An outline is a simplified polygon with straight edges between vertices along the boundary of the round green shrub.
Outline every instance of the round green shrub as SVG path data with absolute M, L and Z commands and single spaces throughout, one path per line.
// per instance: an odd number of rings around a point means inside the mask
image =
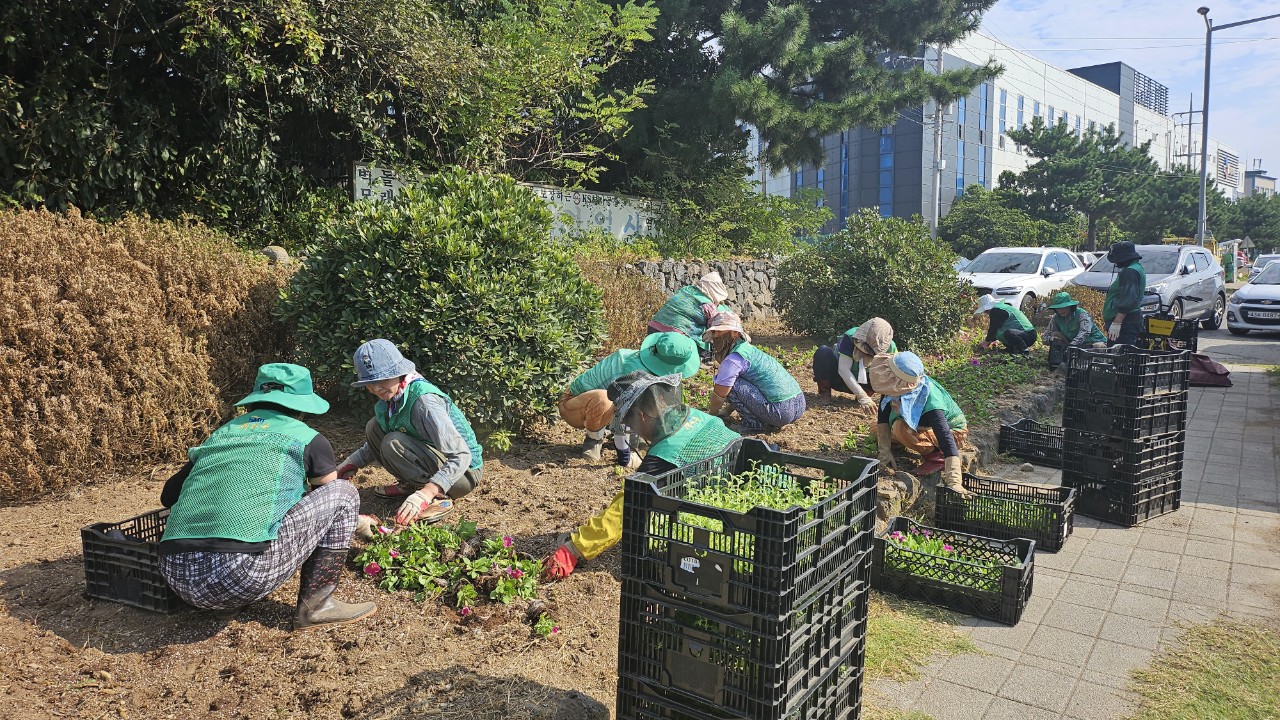
M 584 278 L 567 250 L 550 239 L 553 215 L 543 202 L 507 176 L 483 176 L 455 170 L 429 176 L 392 203 L 360 204 L 350 216 L 322 226 L 304 264 L 282 295 L 281 316 L 293 324 L 301 358 L 319 379 L 345 387 L 354 377 L 350 354 L 365 340 L 383 336 L 400 346 L 424 376 L 447 392 L 475 425 L 490 431 L 519 431 L 536 419 L 551 414 L 564 384 L 597 347 L 604 331 L 599 292 Z
M 786 324 L 793 330 L 818 339 L 829 339 L 874 316 L 884 317 L 895 327 L 895 339 L 901 348 L 927 351 L 942 347 L 955 333 L 976 304 L 971 287 L 961 282 L 951 264 L 957 256 L 944 244 L 931 239 L 924 224 L 896 218 L 882 218 L 873 211 L 863 211 L 850 218 L 846 229 L 820 239 L 808 248 L 784 261 L 778 268 L 775 301 Z

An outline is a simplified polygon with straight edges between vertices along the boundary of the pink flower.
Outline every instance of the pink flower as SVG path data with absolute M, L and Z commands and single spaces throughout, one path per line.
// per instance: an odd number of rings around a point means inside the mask
M 943 546 L 943 550 L 947 552 L 950 552 L 954 550 L 953 546 L 944 543 Z
M 925 529 L 920 532 L 926 537 L 931 537 L 931 531 L 927 529 Z
M 507 567 L 506 574 L 513 579 L 518 579 L 524 576 L 524 572 L 518 568 Z
M 560 632 L 560 628 L 557 626 L 553 626 L 550 632 L 554 635 L 554 634 L 558 634 Z
M 391 534 L 393 531 L 393 529 L 384 525 L 379 525 L 377 529 L 380 534 L 385 535 Z
M 401 553 L 397 550 L 392 548 L 389 552 L 389 556 L 392 558 L 396 558 L 399 557 Z
M 509 548 L 513 547 L 514 543 L 513 539 L 509 536 L 504 535 L 502 540 L 504 548 Z
M 465 606 L 460 609 L 459 613 L 462 617 L 466 617 L 472 615 L 472 608 L 469 606 Z
M 901 531 L 894 531 L 890 536 L 891 539 L 896 540 L 901 540 L 905 537 Z
M 381 566 L 376 562 L 370 562 L 364 566 L 364 573 L 370 576 L 374 576 L 382 572 Z

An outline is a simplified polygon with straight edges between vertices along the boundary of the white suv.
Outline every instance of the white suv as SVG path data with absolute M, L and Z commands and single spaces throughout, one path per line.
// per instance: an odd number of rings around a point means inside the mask
M 1062 248 L 1000 247 L 984 251 L 966 266 L 959 276 L 973 285 L 979 295 L 991 294 L 999 301 L 1006 302 L 1028 313 L 1034 309 L 1037 299 L 1047 299 L 1085 269 L 1073 252 Z

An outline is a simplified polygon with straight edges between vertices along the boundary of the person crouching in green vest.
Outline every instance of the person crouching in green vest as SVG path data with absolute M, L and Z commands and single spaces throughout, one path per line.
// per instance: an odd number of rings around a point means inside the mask
M 883 395 L 877 420 L 878 458 L 883 469 L 895 472 L 896 464 L 891 445 L 896 441 L 908 450 L 921 456 L 922 461 L 915 471 L 919 478 L 940 470 L 944 486 L 963 495 L 971 494 L 963 487 L 961 449 L 967 437 L 967 419 L 959 407 L 943 387 L 925 374 L 923 362 L 915 353 L 904 351 L 892 355 L 882 354 L 872 360 L 868 370 L 876 387 Z
M 1003 345 L 1007 353 L 1018 355 L 1028 355 L 1028 349 L 1035 344 L 1038 337 L 1034 327 L 1022 311 L 1007 303 L 999 301 L 992 295 L 985 295 L 980 298 L 978 308 L 974 311 L 974 315 L 986 313 L 989 319 L 989 329 L 986 337 L 979 347 L 984 350 L 990 348 L 997 340 Z
M 609 385 L 607 393 L 614 406 L 612 425 L 616 433 L 626 425 L 650 444 L 650 449 L 637 471 L 656 476 L 721 452 L 741 436 L 725 426 L 722 420 L 685 404 L 682 399 L 680 375 L 674 374 L 658 377 L 642 370 L 627 374 Z M 608 507 L 577 528 L 544 562 L 544 577 L 552 580 L 561 579 L 571 574 L 580 561 L 594 559 L 621 540 L 624 495 L 621 491 L 616 494 Z
M 1092 317 L 1066 292 L 1058 292 L 1052 298 L 1048 308 L 1054 312 L 1044 337 L 1050 348 L 1048 364 L 1050 370 L 1056 369 L 1064 359 L 1064 355 L 1066 347 L 1085 347 L 1102 348 L 1106 347 L 1106 339 L 1094 323 Z
M 823 345 L 816 350 L 812 359 L 813 377 L 818 387 L 818 402 L 821 406 L 830 404 L 833 391 L 851 393 L 860 408 L 875 408 L 875 402 L 869 395 L 874 392 L 866 373 L 866 365 L 876 354 L 897 352 L 898 348 L 893 339 L 894 332 L 890 323 L 882 318 L 874 317 L 862 324 L 849 329 L 839 338 L 834 347 Z
M 750 336 L 746 333 L 738 316 L 727 310 L 716 314 L 704 337 L 712 343 L 714 360 L 719 363 L 709 406 L 710 414 L 724 416 L 736 409 L 741 417 L 742 431 L 750 433 L 771 432 L 796 421 L 806 410 L 805 397 L 797 381 L 776 359 L 750 344 Z
M 648 324 L 648 333 L 679 332 L 693 339 L 699 348 L 699 352 L 703 359 L 709 358 L 711 348 L 702 338 L 709 321 L 716 312 L 730 309 L 725 303 L 728 297 L 727 288 L 718 272 L 709 272 L 692 285 L 681 287 L 658 310 Z
M 219 428 L 202 445 L 188 450 L 189 461 L 164 484 L 160 502 L 170 510 L 159 546 L 159 569 L 169 586 L 186 602 L 228 621 L 244 607 L 274 592 L 300 569 L 301 576 L 293 629 L 352 622 L 375 613 L 374 602 L 347 604 L 333 598 L 357 521 L 360 500 L 356 489 L 336 473 L 333 449 L 328 439 L 306 424 L 304 417 L 326 413 L 330 404 L 314 393 L 310 371 L 296 364 L 276 363 L 259 367 L 254 391 L 236 404 L 247 411 Z
M 687 379 L 696 374 L 700 366 L 698 348 L 693 340 L 681 333 L 666 332 L 647 335 L 639 350 L 621 349 L 605 357 L 573 380 L 561 396 L 559 403 L 562 418 L 572 426 L 587 430 L 582 449 L 583 455 L 594 462 L 600 460 L 606 430 L 603 426 L 593 430 L 588 428 L 581 406 L 593 404 L 612 381 L 635 370 L 646 370 L 657 375 L 678 374 Z M 639 464 L 639 457 L 630 450 L 627 432 L 615 434 L 614 442 L 617 453 L 616 465 L 633 469 Z
M 482 475 L 483 452 L 470 423 L 448 395 L 417 373 L 415 365 L 404 357 L 396 346 L 387 339 L 376 339 L 363 344 L 354 352 L 353 361 L 358 378 L 352 387 L 363 387 L 378 398 L 373 417 L 365 426 L 366 442 L 339 465 L 339 477 L 351 477 L 361 468 L 375 461 L 398 480 L 395 484 L 374 488 L 373 493 L 381 498 L 404 499 L 394 518 L 397 524 L 408 525 L 420 520 L 434 524 L 453 510 L 455 500 L 469 493 L 478 486 Z

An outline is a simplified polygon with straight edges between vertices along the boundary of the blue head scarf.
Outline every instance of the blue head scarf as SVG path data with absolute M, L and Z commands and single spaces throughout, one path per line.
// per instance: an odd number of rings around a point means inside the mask
M 890 359 L 890 369 L 897 378 L 905 382 L 916 382 L 915 387 L 901 395 L 895 396 L 885 394 L 881 401 L 881 408 L 887 407 L 895 398 L 899 401 L 901 417 L 913 431 L 918 428 L 919 421 L 928 399 L 932 382 L 926 375 L 922 360 L 914 352 L 904 351 L 892 355 Z

